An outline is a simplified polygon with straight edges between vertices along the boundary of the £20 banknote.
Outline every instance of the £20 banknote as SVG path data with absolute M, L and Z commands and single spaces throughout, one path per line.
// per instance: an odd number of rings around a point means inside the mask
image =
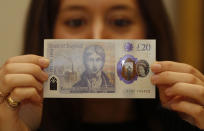
M 156 40 L 119 40 L 97 39 L 44 39 L 44 56 L 50 60 L 50 64 L 48 68 L 45 69 L 49 76 L 48 80 L 44 84 L 44 98 L 155 98 L 155 86 L 152 84 L 150 79 L 153 73 L 151 72 L 150 67 L 153 62 L 155 62 L 156 56 Z

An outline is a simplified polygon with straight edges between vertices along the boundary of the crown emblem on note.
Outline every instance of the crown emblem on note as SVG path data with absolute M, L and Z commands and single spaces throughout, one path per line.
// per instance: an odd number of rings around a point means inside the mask
M 124 46 L 125 50 L 128 51 L 128 52 L 133 50 L 133 44 L 129 42 L 127 42 Z

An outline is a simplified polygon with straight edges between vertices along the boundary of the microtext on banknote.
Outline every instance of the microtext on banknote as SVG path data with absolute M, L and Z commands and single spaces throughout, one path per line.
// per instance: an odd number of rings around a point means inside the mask
M 150 79 L 153 74 L 150 69 L 151 64 L 156 61 L 156 40 L 151 40 L 147 39 L 143 40 L 132 40 L 94 39 L 44 39 L 44 56 L 50 60 L 49 67 L 45 69 L 49 76 L 48 80 L 44 84 L 44 93 L 43 91 L 44 98 L 155 98 L 155 86 L 152 84 Z

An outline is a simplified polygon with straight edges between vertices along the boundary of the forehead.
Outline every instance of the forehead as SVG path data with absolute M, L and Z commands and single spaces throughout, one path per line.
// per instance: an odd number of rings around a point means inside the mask
M 96 10 L 104 10 L 108 8 L 110 8 L 114 6 L 121 7 L 119 8 L 125 7 L 131 9 L 137 8 L 136 7 L 136 2 L 137 4 L 136 0 L 61 0 L 60 9 L 61 10 L 65 10 L 71 8 L 83 7 L 84 8 Z

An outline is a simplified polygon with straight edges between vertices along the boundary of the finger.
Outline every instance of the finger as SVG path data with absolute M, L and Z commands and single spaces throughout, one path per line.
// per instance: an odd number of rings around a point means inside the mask
M 204 110 L 203 106 L 189 102 L 185 101 L 176 101 L 178 102 L 173 102 L 171 105 L 171 109 L 175 110 L 176 111 L 185 113 L 193 117 L 195 121 L 197 126 L 202 129 L 204 129 Z
M 10 97 L 13 101 L 22 103 L 23 105 L 24 101 L 27 101 L 28 104 L 28 101 L 32 102 L 33 104 L 37 104 L 41 105 L 42 103 L 42 97 L 40 97 L 40 96 L 35 88 L 31 87 L 26 87 L 28 88 L 15 88 L 7 98 L 9 98 Z M 6 106 L 8 110 L 9 107 L 9 109 L 12 108 L 12 109 L 14 108 L 10 107 L 6 101 L 4 101 L 3 105 L 4 109 Z M 11 111 L 15 111 L 16 113 L 16 110 L 9 110 Z M 7 106 L 4 105 L 7 104 Z
M 159 97 L 162 104 L 166 104 L 168 101 L 172 99 L 172 97 L 171 96 L 167 96 L 165 92 L 166 89 L 170 87 L 171 86 L 164 85 L 161 85 L 157 86 L 159 90 Z
M 200 85 L 191 84 L 185 83 L 177 83 L 175 84 L 171 87 L 170 87 L 165 90 L 165 94 L 168 96 L 177 96 L 175 95 L 187 97 L 194 99 L 201 104 L 204 105 L 204 87 Z
M 9 64 L 5 65 L 5 67 L 3 69 L 4 74 L 30 74 L 34 76 L 35 76 L 35 78 L 43 82 L 44 81 L 48 79 L 48 74 L 43 71 L 42 70 L 38 65 L 30 63 L 11 63 L 13 64 Z
M 0 87 L 1 88 L 0 90 L 5 93 L 8 93 L 12 91 L 14 87 L 34 87 L 40 92 L 41 92 L 43 87 L 42 84 L 43 83 L 41 83 L 35 79 L 32 75 L 26 74 L 8 74 L 4 77 L 3 81 L 4 82 L 2 82 L 5 87 L 4 88 Z
M 49 63 L 49 60 L 41 56 L 33 55 L 23 55 L 21 56 L 16 56 L 11 58 L 7 60 L 5 64 L 16 63 L 32 63 L 38 65 L 42 68 L 44 68 L 48 67 Z
M 173 96 L 175 97 L 170 97 L 166 99 L 167 100 L 163 102 L 162 100 L 161 102 L 162 106 L 168 109 L 171 109 L 170 106 L 172 102 L 177 101 L 182 99 L 183 100 L 182 98 L 184 97 L 178 96 Z
M 3 100 L 5 101 L 1 104 L 0 105 L 1 112 L 0 113 L 0 117 L 3 118 L 2 121 L 3 122 L 9 126 L 10 125 L 6 123 L 16 123 L 19 118 L 19 115 L 21 115 L 19 111 L 24 107 L 24 101 L 28 100 L 30 104 L 35 105 L 40 105 L 41 108 L 42 106 L 42 99 L 38 94 L 36 89 L 31 87 L 26 87 L 28 88 L 15 88 L 7 98 L 7 100 Z M 16 103 L 20 102 L 22 104 L 18 105 L 13 105 L 12 103 L 15 102 L 13 103 L 18 102 Z M 14 101 L 11 103 L 8 100 L 8 98 L 12 98 L 10 99 Z M 33 109 L 28 109 L 31 110 Z
M 11 92 L 10 97 L 14 100 L 20 102 L 25 101 L 23 100 L 28 100 L 28 99 L 32 101 L 33 102 L 41 102 L 42 100 L 42 98 L 37 91 L 36 88 L 30 87 L 26 87 L 28 88 L 16 88 Z
M 169 85 L 174 84 L 178 82 L 180 82 L 194 84 L 204 85 L 204 83 L 199 79 L 195 76 L 191 74 L 186 73 L 174 72 L 168 71 L 164 71 L 166 72 L 162 72 L 152 76 L 151 79 L 152 83 L 158 85 L 160 84 L 165 85 Z
M 192 66 L 184 63 L 181 63 L 169 61 L 162 61 L 160 62 L 156 62 L 153 64 L 152 64 L 151 68 L 154 73 L 158 73 L 166 71 L 178 72 L 187 73 L 194 75 L 203 81 L 204 81 L 204 77 L 202 73 Z

